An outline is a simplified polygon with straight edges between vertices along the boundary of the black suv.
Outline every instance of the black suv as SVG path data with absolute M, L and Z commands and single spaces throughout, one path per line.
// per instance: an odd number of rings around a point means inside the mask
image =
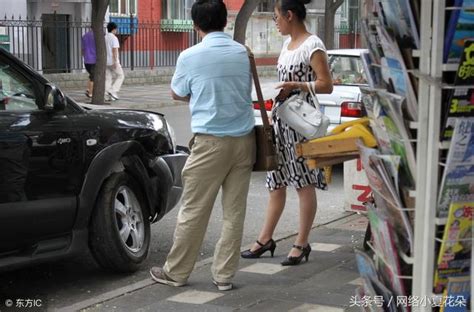
M 97 262 L 106 269 L 122 272 L 135 271 L 147 255 L 150 242 L 150 224 L 157 221 L 176 205 L 182 192 L 181 172 L 188 155 L 188 149 L 175 145 L 172 129 L 161 114 L 139 110 L 93 109 L 77 104 L 28 66 L 4 50 L 0 49 L 0 269 L 44 261 L 71 255 L 90 249 Z

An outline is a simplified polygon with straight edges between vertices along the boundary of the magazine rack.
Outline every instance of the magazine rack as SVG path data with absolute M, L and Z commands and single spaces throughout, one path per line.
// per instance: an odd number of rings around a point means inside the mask
M 443 52 L 445 36 L 446 10 L 460 10 L 460 7 L 446 7 L 446 0 L 425 0 L 416 2 L 420 5 L 418 49 L 412 51 L 411 57 L 419 59 L 417 68 L 408 70 L 402 66 L 402 70 L 406 74 L 410 73 L 417 78 L 417 119 L 409 123 L 410 130 L 415 133 L 414 140 L 416 144 L 416 161 L 413 170 L 416 187 L 408 192 L 407 197 L 413 197 L 415 202 L 413 209 L 396 206 L 401 211 L 405 211 L 413 216 L 413 252 L 409 254 L 398 251 L 399 256 L 405 264 L 412 265 L 411 270 L 412 274 L 392 275 L 402 280 L 411 280 L 411 290 L 406 294 L 414 298 L 429 300 L 435 299 L 441 301 L 441 294 L 433 292 L 435 270 L 437 261 L 436 244 L 444 241 L 437 237 L 437 233 L 442 232 L 447 221 L 446 217 L 438 217 L 438 196 L 440 192 L 439 180 L 443 171 L 443 166 L 440 162 L 440 155 L 450 148 L 450 142 L 440 140 L 441 134 L 443 99 L 444 90 L 455 89 L 459 87 L 443 82 L 444 73 L 457 71 L 458 65 L 443 63 Z M 391 261 L 371 244 L 367 244 L 373 251 L 377 260 L 385 263 L 394 273 L 397 268 L 391 267 Z M 412 311 L 432 311 L 432 306 L 427 304 L 410 307 Z M 405 0 L 391 0 L 389 1 L 408 3 L 413 1 Z M 369 44 L 370 40 L 377 41 L 370 37 L 371 30 L 367 28 Z M 384 65 L 372 64 L 371 66 L 383 67 Z
M 458 67 L 456 64 L 443 64 L 443 51 L 445 36 L 445 22 L 446 10 L 459 10 L 461 7 L 446 7 L 446 0 L 432 0 L 430 1 L 421 1 L 421 13 L 420 24 L 421 44 L 419 54 L 425 57 L 420 57 L 419 80 L 419 114 L 423 117 L 419 119 L 417 125 L 418 130 L 417 159 L 426 159 L 426 161 L 417 163 L 417 181 L 427 181 L 423 183 L 418 183 L 415 194 L 416 198 L 416 207 L 414 237 L 415 252 L 414 257 L 412 294 L 421 298 L 433 298 L 441 294 L 433 294 L 433 278 L 435 270 L 435 265 L 437 256 L 435 246 L 437 240 L 436 235 L 437 228 L 441 231 L 446 223 L 446 218 L 437 218 L 437 212 L 440 175 L 442 171 L 442 165 L 440 161 L 440 152 L 450 148 L 450 141 L 440 141 L 442 118 L 442 91 L 458 87 L 443 83 L 443 72 L 456 71 Z M 418 307 L 419 311 L 431 311 L 431 307 Z

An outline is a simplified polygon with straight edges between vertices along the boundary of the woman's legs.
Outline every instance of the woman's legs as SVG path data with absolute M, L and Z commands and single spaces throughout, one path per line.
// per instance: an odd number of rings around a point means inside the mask
M 300 221 L 299 229 L 297 237 L 294 244 L 305 247 L 308 243 L 308 239 L 310 231 L 311 230 L 316 213 L 317 207 L 317 203 L 315 187 L 312 185 L 310 185 L 296 190 L 299 198 L 300 209 L 300 213 L 299 217 Z M 300 249 L 292 248 L 287 256 L 295 257 L 300 256 L 302 252 Z
M 258 237 L 258 241 L 265 244 L 272 238 L 274 231 L 281 216 L 285 205 L 286 197 L 286 187 L 283 187 L 270 192 L 270 196 L 265 219 L 263 227 Z M 257 250 L 262 247 L 256 243 L 252 246 L 251 251 Z

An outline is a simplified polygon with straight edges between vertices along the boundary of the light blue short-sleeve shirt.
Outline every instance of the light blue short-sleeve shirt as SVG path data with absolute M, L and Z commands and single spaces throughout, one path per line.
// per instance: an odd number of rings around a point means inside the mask
M 191 128 L 193 133 L 201 133 L 219 136 L 240 136 L 250 133 L 254 126 L 253 108 L 251 98 L 251 76 L 249 60 L 246 48 L 233 40 L 229 35 L 222 32 L 211 32 L 204 37 L 202 42 L 182 52 L 178 58 L 175 72 L 172 79 L 171 88 L 176 95 L 183 97 L 190 96 Z

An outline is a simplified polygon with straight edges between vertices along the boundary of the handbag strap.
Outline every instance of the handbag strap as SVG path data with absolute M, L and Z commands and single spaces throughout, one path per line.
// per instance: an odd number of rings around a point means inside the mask
M 263 124 L 265 131 L 271 131 L 271 128 L 268 120 L 268 116 L 264 106 L 264 102 L 260 84 L 255 61 L 254 55 L 250 48 L 246 46 L 250 63 L 250 65 L 256 90 L 259 107 Z
M 307 87 L 311 96 L 313 100 L 313 102 L 315 106 L 319 111 L 320 109 L 319 100 L 318 100 L 316 95 L 315 88 L 314 84 L 311 82 L 306 82 Z

